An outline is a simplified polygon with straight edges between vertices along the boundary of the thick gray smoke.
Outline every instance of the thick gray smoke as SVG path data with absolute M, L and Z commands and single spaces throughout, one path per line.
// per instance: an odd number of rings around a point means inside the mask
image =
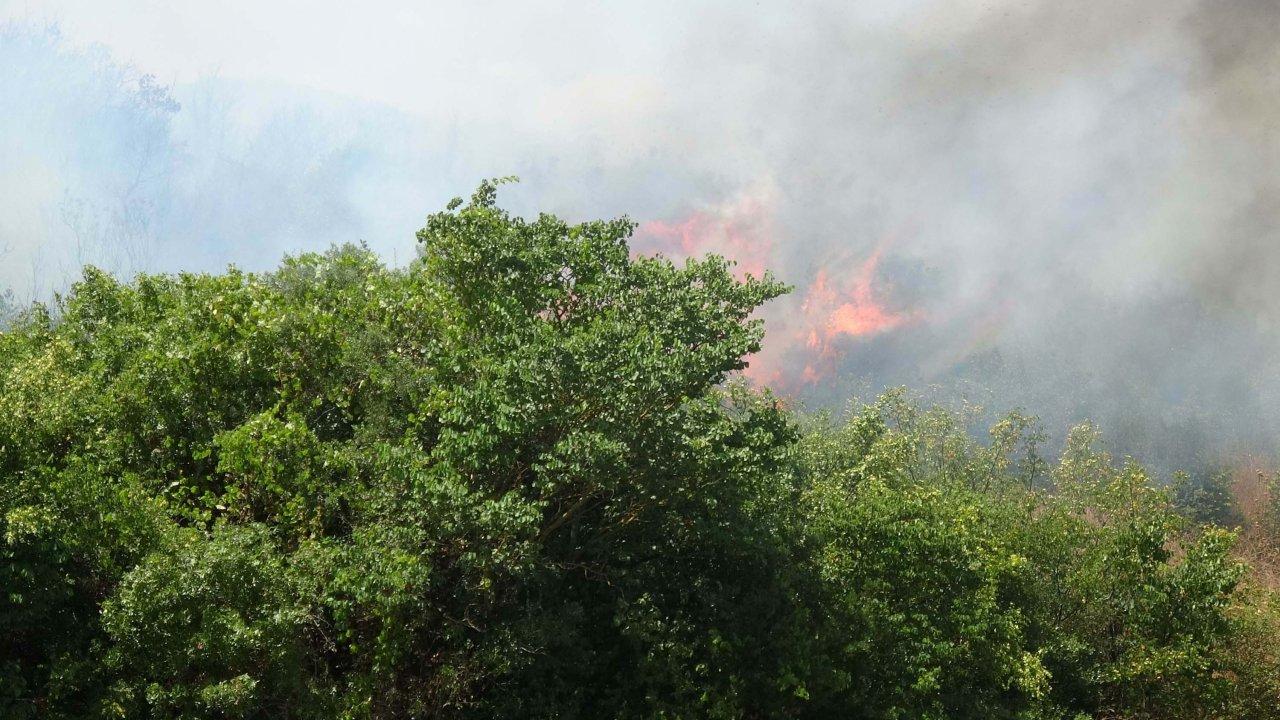
M 244 77 L 162 84 L 110 55 L 20 23 L 0 32 L 0 261 L 0 284 L 22 297 L 61 288 L 82 261 L 118 270 L 268 266 L 282 253 L 361 239 L 390 258 L 408 258 L 420 218 L 486 176 L 518 173 L 524 181 L 506 197 L 517 207 L 584 217 L 628 213 L 643 222 L 636 245 L 677 254 L 716 249 L 738 259 L 747 271 L 768 266 L 798 290 L 765 312 L 771 332 L 753 373 L 816 405 L 901 383 L 1041 415 L 1052 430 L 1089 417 L 1101 424 L 1117 448 L 1166 470 L 1273 451 L 1280 437 L 1280 42 L 1280 5 L 1271 0 L 1115 0 L 1105 3 L 904 0 L 860 3 L 670 6 L 659 23 L 619 23 L 600 13 L 560 19 L 518 11 L 529 31 L 502 27 L 507 10 L 486 5 L 466 25 L 493 26 L 502 40 L 470 57 L 434 58 L 455 70 L 454 87 L 486 85 L 468 66 L 514 68 L 521 90 L 481 99 L 440 92 L 438 105 L 401 107 Z M 643 73 L 623 62 L 630 51 L 649 59 Z M 575 65 L 571 35 L 584 39 Z
M 774 325 L 803 314 L 804 291 L 820 271 L 853 273 L 853 264 L 882 248 L 880 301 L 917 319 L 886 332 L 834 339 L 832 373 L 803 392 L 816 401 L 832 396 L 830 385 L 933 385 L 1001 407 L 1020 404 L 1058 428 L 1087 417 L 1102 423 L 1119 448 L 1164 468 L 1215 462 L 1244 451 L 1272 451 L 1280 434 L 1280 45 L 1280 4 L 1264 0 L 1217 2 L 1119 0 L 1107 3 L 928 3 L 896 16 L 858 19 L 848 10 L 815 9 L 793 15 L 784 26 L 726 16 L 707 24 L 719 29 L 692 53 L 700 80 L 690 114 L 699 135 L 720 138 L 714 156 L 750 156 L 778 189 L 779 258 L 771 262 L 802 290 Z M 796 367 L 807 355 L 794 342 L 775 362 Z

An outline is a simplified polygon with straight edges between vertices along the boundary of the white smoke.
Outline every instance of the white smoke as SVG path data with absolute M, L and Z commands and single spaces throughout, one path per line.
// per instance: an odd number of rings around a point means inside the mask
M 919 320 L 870 336 L 836 338 L 821 381 L 790 383 L 813 403 L 904 382 L 983 398 L 998 409 L 1021 404 L 1056 429 L 1087 417 L 1100 421 L 1120 449 L 1168 467 L 1274 448 L 1280 430 L 1280 51 L 1280 6 L 1269 0 L 1072 3 L 960 0 L 835 3 L 625 4 L 607 9 L 496 3 L 416 12 L 377 3 L 355 18 L 335 7 L 308 5 L 304 13 L 232 3 L 133 15 L 66 0 L 53 13 L 77 38 L 62 41 L 24 21 L 0 33 L 0 250 L 0 283 L 25 296 L 56 290 L 83 260 L 126 272 L 143 267 L 210 269 L 226 263 L 267 267 L 282 253 L 358 240 L 404 260 L 421 217 L 485 177 L 517 173 L 525 181 L 504 196 L 519 210 L 550 210 L 576 218 L 621 214 L 671 224 L 747 206 L 770 234 L 743 261 L 764 260 L 799 291 L 770 310 L 772 362 L 798 377 L 809 361 L 795 325 L 806 291 L 818 276 L 850 276 L 880 250 L 875 298 Z M 761 235 L 713 230 L 709 246 L 735 252 Z M 92 39 L 112 43 L 110 52 L 85 46 Z

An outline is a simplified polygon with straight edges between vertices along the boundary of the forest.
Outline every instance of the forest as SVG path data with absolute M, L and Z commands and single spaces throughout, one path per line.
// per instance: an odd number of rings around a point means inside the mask
M 496 182 L 428 217 L 415 261 L 394 267 L 359 245 L 285 258 L 275 271 L 113 275 L 91 267 L 57 300 L 10 310 L 0 340 L 0 710 L 4 718 L 1021 718 L 1280 718 L 1280 493 L 1271 477 L 1246 478 L 1257 491 L 1244 502 L 1230 473 L 1164 482 L 1133 461 L 1112 455 L 1095 426 L 1071 427 L 1058 448 L 1027 407 L 975 436 L 962 409 L 928 403 L 904 388 L 836 412 L 810 412 L 740 376 L 766 338 L 753 311 L 789 290 L 770 275 L 743 275 L 715 254 L 680 262 L 630 251 L 630 219 L 570 223 L 548 214 L 525 220 L 498 205 Z

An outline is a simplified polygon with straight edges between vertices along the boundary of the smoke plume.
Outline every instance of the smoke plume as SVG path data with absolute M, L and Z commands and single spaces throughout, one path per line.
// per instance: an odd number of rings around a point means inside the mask
M 712 250 L 736 259 L 743 274 L 772 270 L 797 291 L 763 311 L 769 334 L 748 375 L 814 406 L 898 384 L 934 389 L 943 398 L 1036 412 L 1054 432 L 1086 418 L 1099 422 L 1117 449 L 1164 469 L 1202 465 L 1252 452 L 1271 453 L 1280 435 L 1280 43 L 1280 6 L 1270 0 L 1116 0 L 1106 3 L 901 0 L 894 2 L 677 5 L 619 10 L 619 18 L 489 6 L 436 18 L 444 30 L 491 24 L 498 39 L 439 59 L 428 48 L 404 52 L 404 65 L 446 63 L 456 76 L 353 93 L 275 78 L 207 76 L 162 84 L 168 67 L 135 69 L 111 53 L 21 22 L 0 32 L 0 249 L 6 248 L 0 282 L 22 296 L 55 290 L 84 260 L 128 270 L 269 265 L 280 253 L 363 239 L 388 257 L 408 258 L 421 216 L 486 176 L 518 173 L 524 181 L 507 196 L 519 210 L 547 209 L 575 218 L 629 213 L 640 222 L 635 248 L 679 257 Z M 380 46 L 403 46 L 390 18 L 376 31 Z M 348 64 L 360 67 L 362 53 L 347 49 Z

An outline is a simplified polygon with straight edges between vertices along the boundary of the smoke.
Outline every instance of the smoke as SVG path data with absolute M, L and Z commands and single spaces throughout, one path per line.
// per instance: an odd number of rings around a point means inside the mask
M 284 253 L 325 248 L 332 243 L 364 241 L 390 259 L 412 257 L 414 229 L 426 213 L 475 179 L 455 177 L 441 160 L 449 154 L 449 139 L 439 127 L 421 127 L 393 110 L 287 86 L 271 86 L 206 76 L 178 86 L 164 86 L 153 76 L 118 61 L 102 46 L 81 47 L 65 39 L 56 27 L 13 22 L 0 27 L 0 285 L 20 300 L 45 299 L 77 277 L 83 264 L 94 264 L 124 276 L 147 270 L 217 270 L 231 263 L 254 269 L 274 266 Z
M 1271 453 L 1280 434 L 1280 67 L 1280 7 L 1270 0 L 1071 3 L 962 0 L 900 0 L 896 2 L 678 5 L 560 16 L 515 6 L 439 11 L 439 57 L 411 42 L 429 18 L 358 21 L 371 43 L 341 50 L 342 71 L 281 76 L 198 76 L 161 84 L 113 56 L 22 24 L 0 32 L 0 251 L 0 284 L 29 295 L 56 289 L 83 259 L 120 270 L 268 266 L 282 253 L 362 239 L 388 257 L 408 258 L 421 216 L 485 177 L 517 173 L 524 181 L 505 197 L 519 210 L 546 209 L 577 218 L 629 213 L 641 221 L 635 248 L 678 256 L 711 250 L 737 259 L 744 274 L 770 268 L 797 291 L 766 309 L 766 350 L 752 360 L 750 375 L 816 406 L 900 384 L 936 389 L 936 396 L 1039 413 L 1052 431 L 1089 417 L 1100 424 L 1118 449 L 1163 469 L 1201 465 L 1250 453 Z M 340 14 L 319 8 L 301 27 L 329 28 Z M 368 86 L 341 82 L 365 62 Z M 404 69 L 449 67 L 449 79 Z M 253 22 L 234 26 L 252 47 Z
M 895 384 L 940 387 L 943 394 L 1038 412 L 1055 429 L 1088 417 L 1100 422 L 1119 448 L 1163 468 L 1210 463 L 1254 448 L 1270 452 L 1280 431 L 1277 409 L 1280 231 L 1279 173 L 1280 6 L 1270 2 L 1121 2 L 1110 3 L 923 3 L 891 18 L 858 18 L 855 11 L 814 8 L 793 15 L 784 33 L 738 16 L 707 23 L 723 29 L 687 51 L 702 83 L 685 111 L 703 134 L 723 140 L 711 157 L 733 154 L 780 189 L 773 222 L 788 236 L 772 266 L 803 290 L 880 257 L 877 313 L 921 318 L 890 330 L 835 338 L 817 347 L 787 342 L 764 362 L 787 369 L 800 394 L 813 402 Z M 774 308 L 774 327 L 790 334 L 808 296 L 804 291 Z M 829 368 L 817 377 L 802 375 L 818 358 Z M 709 111 L 700 98 L 716 97 Z
M 157 142 L 173 109 L 172 102 L 150 77 L 137 75 L 110 62 L 102 50 L 73 53 L 56 52 L 60 37 L 52 30 L 21 32 L 12 27 L 0 28 L 0 195 L 5 201 L 0 217 L 1 288 L 12 289 L 24 281 L 35 294 L 50 290 L 49 277 L 63 278 L 74 266 L 91 260 L 113 269 L 147 255 L 149 212 L 155 201 L 154 189 L 161 183 L 168 148 Z

